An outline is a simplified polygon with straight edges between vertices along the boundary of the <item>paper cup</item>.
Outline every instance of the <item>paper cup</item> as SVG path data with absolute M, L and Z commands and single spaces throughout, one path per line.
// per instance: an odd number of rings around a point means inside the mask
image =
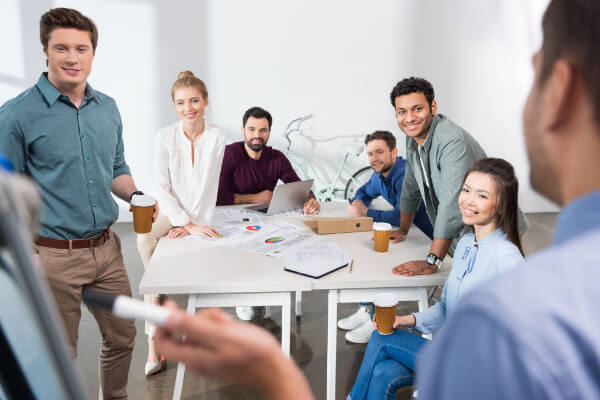
M 156 200 L 152 197 L 147 195 L 134 195 L 131 200 L 131 204 L 133 211 L 134 232 L 141 234 L 149 233 L 152 228 L 152 217 L 154 212 Z
M 389 245 L 391 232 L 392 228 L 391 224 L 383 222 L 378 222 L 373 224 L 374 238 L 374 248 L 375 252 L 386 253 L 389 249 Z
M 387 335 L 391 334 L 393 331 L 393 325 L 395 321 L 397 301 L 395 296 L 390 293 L 380 293 L 374 296 L 373 301 L 375 312 L 375 316 L 377 324 L 377 329 L 380 334 Z

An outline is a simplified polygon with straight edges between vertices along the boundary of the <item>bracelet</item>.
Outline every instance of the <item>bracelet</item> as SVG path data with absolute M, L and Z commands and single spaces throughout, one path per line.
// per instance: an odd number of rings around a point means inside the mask
M 141 191 L 135 191 L 132 193 L 131 194 L 129 198 L 129 202 L 131 203 L 131 201 L 134 195 L 143 195 L 145 194 Z

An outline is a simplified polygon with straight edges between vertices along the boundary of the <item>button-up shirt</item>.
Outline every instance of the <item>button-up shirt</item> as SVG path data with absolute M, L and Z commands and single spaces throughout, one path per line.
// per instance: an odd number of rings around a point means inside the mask
M 118 207 L 111 194 L 111 184 L 116 177 L 131 173 L 124 159 L 121 116 L 113 99 L 87 85 L 83 101 L 78 110 L 67 96 L 60 93 L 49 81 L 44 72 L 35 85 L 0 107 L 0 149 L 11 161 L 16 171 L 29 175 L 38 183 L 42 198 L 42 210 L 40 236 L 58 239 L 75 239 L 93 237 L 113 224 L 118 216 Z
M 436 337 L 421 353 L 417 366 L 419 399 L 600 399 L 600 314 L 597 309 L 600 302 L 600 254 L 597 249 L 600 242 L 600 190 L 573 201 L 560 214 L 551 247 L 529 257 L 525 263 L 495 280 L 478 288 L 465 297 Z
M 208 225 L 213 215 L 216 203 L 219 180 L 226 139 L 222 131 L 206 122 L 204 132 L 193 144 L 186 136 L 183 130 L 181 120 L 160 130 L 157 134 L 155 140 L 155 162 L 156 192 L 161 208 L 174 226 L 182 226 L 191 221 L 198 225 Z M 194 153 L 194 162 L 192 165 L 192 148 Z
M 392 167 L 387 176 L 373 172 L 368 182 L 359 188 L 356 193 L 353 200 L 361 200 L 368 208 L 373 199 L 382 196 L 395 209 L 391 210 L 380 210 L 369 208 L 366 214 L 377 222 L 387 222 L 394 226 L 399 226 L 400 222 L 400 214 L 399 203 L 402 184 L 405 174 L 406 161 L 401 157 L 397 157 Z M 423 231 L 428 237 L 432 238 L 433 228 L 426 213 L 424 204 L 421 204 L 414 218 L 413 223 Z
M 452 269 L 444 285 L 440 302 L 422 312 L 414 313 L 416 321 L 415 329 L 423 333 L 432 333 L 441 327 L 445 319 L 452 314 L 461 298 L 466 294 L 483 283 L 498 276 L 507 271 L 523 260 L 523 256 L 515 245 L 507 239 L 502 229 L 497 230 L 477 241 L 474 233 L 468 233 L 463 236 L 457 245 L 452 264 Z

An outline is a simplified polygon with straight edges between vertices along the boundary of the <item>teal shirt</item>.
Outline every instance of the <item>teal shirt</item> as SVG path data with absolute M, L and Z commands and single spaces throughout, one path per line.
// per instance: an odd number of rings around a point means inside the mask
M 122 122 L 115 101 L 108 96 L 87 86 L 84 100 L 78 110 L 67 97 L 61 93 L 49 82 L 44 72 L 35 85 L 0 107 L 0 153 L 4 153 L 12 163 L 15 171 L 28 175 L 37 182 L 42 196 L 42 211 L 40 236 L 58 239 L 75 239 L 92 237 L 111 226 L 118 218 L 118 207 L 111 194 L 111 186 L 114 179 L 122 174 L 130 174 L 130 170 L 125 161 L 122 134 Z

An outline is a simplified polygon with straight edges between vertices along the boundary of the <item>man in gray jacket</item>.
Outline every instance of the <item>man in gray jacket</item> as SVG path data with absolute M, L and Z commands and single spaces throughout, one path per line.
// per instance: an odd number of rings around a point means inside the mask
M 437 106 L 432 85 L 426 79 L 411 77 L 397 83 L 390 95 L 400 129 L 406 134 L 406 169 L 400 199 L 400 208 L 401 214 L 400 229 L 391 233 L 395 243 L 405 239 L 422 198 L 425 203 L 428 216 L 434 228 L 432 244 L 428 254 L 423 254 L 424 260 L 411 261 L 397 266 L 393 269 L 394 273 L 407 276 L 433 273 L 437 271 L 447 253 L 452 254 L 463 228 L 462 217 L 457 203 L 464 176 L 476 160 L 487 156 L 477 141 L 466 131 L 445 116 L 437 113 Z M 520 233 L 524 232 L 528 226 L 524 216 L 520 212 Z

